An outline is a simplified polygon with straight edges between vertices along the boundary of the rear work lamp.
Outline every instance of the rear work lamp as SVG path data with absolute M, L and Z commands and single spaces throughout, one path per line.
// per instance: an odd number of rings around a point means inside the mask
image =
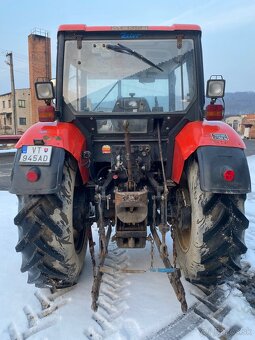
M 212 99 L 223 98 L 225 93 L 225 81 L 222 76 L 215 75 L 217 76 L 211 76 L 211 78 L 207 81 L 207 85 L 206 96 L 207 97 Z
M 54 87 L 52 82 L 50 81 L 48 82 L 37 82 L 35 83 L 35 87 L 37 99 L 42 100 L 50 100 L 54 99 Z

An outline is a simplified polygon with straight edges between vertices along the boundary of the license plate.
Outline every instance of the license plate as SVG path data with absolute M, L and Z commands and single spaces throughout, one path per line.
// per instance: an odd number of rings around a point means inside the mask
M 32 165 L 30 164 L 37 165 L 49 165 L 51 160 L 52 148 L 52 146 L 37 146 L 33 145 L 35 146 L 22 146 L 21 155 L 20 154 L 19 164 L 24 165 Z

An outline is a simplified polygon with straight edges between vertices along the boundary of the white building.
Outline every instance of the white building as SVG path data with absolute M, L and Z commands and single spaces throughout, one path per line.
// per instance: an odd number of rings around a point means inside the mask
M 31 126 L 31 108 L 30 89 L 16 89 L 15 93 L 16 101 L 16 134 L 22 134 L 27 128 Z M 12 100 L 12 93 L 8 93 L 0 95 L 0 134 L 15 134 Z
M 225 118 L 225 122 L 229 125 L 237 132 L 240 134 L 242 133 L 242 122 L 243 118 L 247 115 L 237 115 L 235 116 L 228 116 Z

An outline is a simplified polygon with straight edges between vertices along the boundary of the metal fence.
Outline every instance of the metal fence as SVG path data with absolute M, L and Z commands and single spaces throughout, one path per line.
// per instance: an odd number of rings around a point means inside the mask
M 0 144 L 4 145 L 9 144 L 16 144 L 21 137 L 21 135 L 0 135 Z

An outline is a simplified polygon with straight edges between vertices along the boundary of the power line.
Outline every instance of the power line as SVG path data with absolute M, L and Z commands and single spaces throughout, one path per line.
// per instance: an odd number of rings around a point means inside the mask
M 26 71 L 22 71 L 15 68 L 14 71 L 20 73 L 24 74 L 29 75 L 29 74 L 28 70 L 26 73 Z
M 14 71 L 16 74 L 16 72 L 24 74 L 29 75 L 28 64 L 27 67 L 23 68 L 14 67 Z M 8 72 L 9 74 L 9 68 L 6 64 L 2 64 L 1 66 L 0 64 L 0 72 Z
M 18 52 L 12 51 L 13 57 L 15 60 L 16 61 L 25 63 L 29 64 L 29 59 L 28 55 L 23 54 Z M 0 55 L 3 55 L 1 56 L 6 57 L 6 53 L 7 55 L 10 51 L 11 50 L 4 49 L 0 49 Z M 53 62 L 51 62 L 51 65 L 53 66 L 57 65 Z
M 28 55 L 23 54 L 18 52 L 12 51 L 13 55 L 15 55 L 17 59 L 18 56 L 19 59 L 28 60 Z M 11 51 L 10 50 L 4 49 L 0 49 L 0 54 L 7 56 L 5 55 L 7 54 Z

